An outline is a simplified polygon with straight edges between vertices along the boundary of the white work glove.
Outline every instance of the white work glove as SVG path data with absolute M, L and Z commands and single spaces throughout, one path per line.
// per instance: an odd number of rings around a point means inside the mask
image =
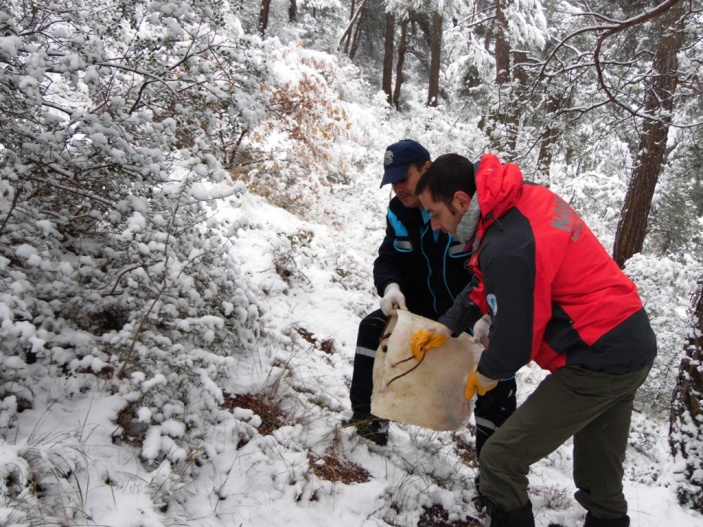
M 396 314 L 396 308 L 408 310 L 405 302 L 405 298 L 400 289 L 399 285 L 396 283 L 390 283 L 386 288 L 380 304 L 381 309 L 385 316 L 390 316 Z
M 491 325 L 491 316 L 487 314 L 480 319 L 476 322 L 474 326 L 472 331 L 474 339 L 478 342 L 485 348 L 487 348 L 489 343 L 488 337 Z

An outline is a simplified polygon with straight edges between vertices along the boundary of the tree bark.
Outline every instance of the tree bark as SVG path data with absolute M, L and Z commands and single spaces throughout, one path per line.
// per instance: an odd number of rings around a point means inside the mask
M 288 10 L 289 22 L 296 22 L 297 20 L 297 0 L 289 0 L 289 8 Z
M 258 27 L 260 35 L 263 37 L 265 34 L 268 26 L 271 0 L 262 0 L 260 9 Z
M 359 9 L 360 13 L 356 23 L 356 27 L 354 32 L 353 37 L 348 57 L 353 60 L 358 50 L 362 28 L 363 22 L 366 16 L 366 11 L 365 2 L 361 4 Z
M 393 99 L 392 88 L 392 71 L 393 65 L 394 43 L 395 19 L 394 15 L 387 12 L 385 20 L 385 32 L 384 55 L 382 84 L 382 88 L 387 97 L 388 104 L 392 104 Z
M 442 31 L 443 20 L 440 13 L 434 13 L 433 15 L 430 42 L 431 58 L 430 62 L 427 105 L 435 107 L 438 105 L 440 67 L 441 63 Z
M 675 458 L 679 457 L 684 460 L 684 472 L 681 476 L 685 480 L 677 485 L 677 496 L 681 504 L 703 513 L 703 409 L 701 403 L 703 395 L 703 305 L 703 287 L 701 287 L 694 305 L 693 323 L 681 363 L 673 396 L 670 419 L 669 442 L 672 453 Z
M 398 111 L 399 109 L 399 103 L 401 88 L 403 81 L 403 68 L 406 50 L 406 43 L 407 31 L 410 20 L 409 17 L 403 19 L 401 26 L 401 33 L 398 51 L 398 58 L 396 66 L 396 81 L 393 96 L 393 103 Z
M 365 5 L 367 0 L 362 0 L 362 1 L 358 9 L 353 12 L 354 6 L 352 2 L 352 12 L 349 23 L 338 43 L 338 49 L 343 49 L 344 53 L 349 56 L 350 53 L 353 48 L 352 38 L 355 33 L 357 24 L 360 24 L 365 12 Z
M 496 5 L 495 34 L 495 52 L 496 74 L 496 82 L 499 86 L 507 83 L 510 79 L 510 46 L 507 33 L 508 29 L 507 19 L 503 10 L 503 3 L 506 0 L 498 0 Z
M 538 173 L 544 175 L 542 182 L 549 181 L 549 177 L 553 155 L 553 151 L 559 131 L 553 121 L 555 113 L 559 107 L 561 101 L 554 95 L 548 93 L 546 101 L 546 120 L 547 124 L 541 140 L 538 154 L 537 167 Z
M 493 34 L 495 38 L 495 71 L 496 97 L 491 114 L 487 120 L 486 131 L 491 139 L 492 149 L 499 152 L 506 161 L 510 161 L 514 152 L 516 132 L 512 124 L 516 119 L 512 114 L 514 109 L 511 103 L 512 99 L 510 80 L 511 75 L 510 60 L 510 45 L 508 37 L 508 23 L 503 9 L 506 0 L 498 0 L 496 4 L 496 14 L 493 26 L 495 30 Z
M 684 29 L 681 4 L 675 6 L 663 17 L 657 53 L 654 59 L 652 74 L 645 80 L 645 114 L 652 117 L 644 122 L 633 174 L 629 183 L 616 233 L 613 251 L 613 257 L 621 268 L 629 258 L 642 250 L 647 230 L 648 217 L 655 188 L 661 169 L 678 80 L 678 62 L 677 55 L 683 43 Z
M 517 143 L 518 131 L 523 113 L 523 106 L 520 102 L 529 81 L 525 66 L 528 61 L 528 54 L 524 51 L 512 51 L 513 58 L 512 67 L 509 72 L 513 81 L 512 85 L 509 85 L 504 98 L 500 107 L 502 121 L 505 131 L 505 139 L 504 137 L 505 148 L 511 155 L 516 151 Z M 511 54 L 508 42 L 508 53 Z M 508 60 L 508 68 L 510 68 L 510 60 Z M 507 26 L 505 30 L 507 33 Z
M 354 21 L 358 13 L 356 11 L 356 4 L 355 0 L 352 0 L 350 5 L 349 22 L 348 26 L 345 31 L 343 35 L 340 39 L 338 49 L 343 47 L 343 52 L 348 56 L 349 51 Z

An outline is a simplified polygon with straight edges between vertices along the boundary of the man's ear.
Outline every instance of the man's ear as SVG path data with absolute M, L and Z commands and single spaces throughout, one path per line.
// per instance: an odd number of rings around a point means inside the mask
M 461 191 L 457 191 L 454 195 L 454 206 L 463 213 L 464 213 L 468 210 L 471 198 L 466 192 Z

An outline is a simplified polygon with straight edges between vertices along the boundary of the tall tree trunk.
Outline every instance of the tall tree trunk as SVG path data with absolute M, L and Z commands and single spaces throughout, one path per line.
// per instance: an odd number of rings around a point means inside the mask
M 540 181 L 545 182 L 549 181 L 549 177 L 554 151 L 553 153 L 555 143 L 558 136 L 558 129 L 554 121 L 554 115 L 560 105 L 561 100 L 552 94 L 548 94 L 546 101 L 546 128 L 542 135 L 538 154 L 537 165 L 538 174 L 544 175 Z
M 512 154 L 516 151 L 518 132 L 520 123 L 523 113 L 523 104 L 520 102 L 526 90 L 529 81 L 526 66 L 528 62 L 528 54 L 524 51 L 516 50 L 512 52 L 513 59 L 513 63 L 511 71 L 512 83 L 506 95 L 505 105 L 501 108 L 503 116 L 503 123 L 505 127 L 505 138 L 506 150 Z
M 661 169 L 678 80 L 677 72 L 678 64 L 677 55 L 683 43 L 684 29 L 681 3 L 669 10 L 662 18 L 661 33 L 658 50 L 653 62 L 653 73 L 645 80 L 645 114 L 651 118 L 644 122 L 634 169 L 623 204 L 614 242 L 613 257 L 621 268 L 630 257 L 642 250 L 646 233 L 649 212 L 656 185 Z
M 683 481 L 677 482 L 677 495 L 681 504 L 703 513 L 703 355 L 703 287 L 700 288 L 695 304 L 693 322 L 679 370 L 676 386 L 674 390 L 670 418 L 669 442 L 674 458 L 681 458 L 684 468 Z
M 440 13 L 433 13 L 430 43 L 431 57 L 429 74 L 428 93 L 427 106 L 432 106 L 436 107 L 438 104 L 440 67 L 441 61 L 442 35 L 442 28 L 443 20 Z
M 388 104 L 391 104 L 393 99 L 392 94 L 392 71 L 393 65 L 394 43 L 395 19 L 394 15 L 390 13 L 387 13 L 385 19 L 385 33 L 384 54 L 382 88 L 387 97 Z
M 262 0 L 260 9 L 258 26 L 259 32 L 262 37 L 265 35 L 268 26 L 269 18 L 270 6 L 271 0 Z
M 289 8 L 288 10 L 289 22 L 296 22 L 297 20 L 297 0 L 289 0 Z
M 509 82 L 510 78 L 510 46 L 508 36 L 508 23 L 503 9 L 503 5 L 506 0 L 498 0 L 496 5 L 495 32 L 495 53 L 496 75 L 496 83 L 501 86 Z
M 396 80 L 393 98 L 393 103 L 398 111 L 399 108 L 399 103 L 401 88 L 403 81 L 403 68 L 406 49 L 406 41 L 408 25 L 410 21 L 409 16 L 403 19 L 401 26 L 401 33 L 398 51 L 398 58 L 396 68 Z
M 504 11 L 504 5 L 507 0 L 498 0 L 496 4 L 496 16 L 494 21 L 495 51 L 495 61 L 496 73 L 495 77 L 496 89 L 496 99 L 493 112 L 489 116 L 486 130 L 491 138 L 492 149 L 498 151 L 506 161 L 510 160 L 514 152 L 515 138 L 514 140 L 515 131 L 511 125 L 514 120 L 511 116 L 514 109 L 511 103 L 512 97 L 510 83 L 510 45 L 508 35 L 508 23 Z
M 339 41 L 338 49 L 343 49 L 345 54 L 349 55 L 353 47 L 352 43 L 352 39 L 356 29 L 356 25 L 360 24 L 360 20 L 365 12 L 365 5 L 367 0 L 363 0 L 357 10 L 353 11 L 354 4 L 352 2 L 352 14 L 348 25 Z
M 348 55 L 353 27 L 354 20 L 357 15 L 356 6 L 355 0 L 351 0 L 349 19 L 349 24 L 343 35 L 340 40 L 339 48 L 343 48 L 344 53 Z
M 363 23 L 366 16 L 367 10 L 366 12 L 365 2 L 361 4 L 359 11 L 360 11 L 353 37 L 348 56 L 353 60 L 358 50 Z

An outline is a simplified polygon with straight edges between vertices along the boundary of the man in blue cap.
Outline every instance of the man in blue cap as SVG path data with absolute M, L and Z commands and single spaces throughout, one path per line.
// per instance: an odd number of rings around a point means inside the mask
M 469 267 L 470 254 L 454 236 L 438 231 L 432 232 L 429 213 L 423 209 L 415 192 L 416 183 L 432 163 L 428 150 L 414 140 L 406 139 L 388 146 L 384 155 L 384 173 L 380 187 L 390 183 L 395 195 L 387 207 L 386 232 L 373 267 L 374 283 L 381 298 L 379 309 L 369 314 L 360 322 L 350 394 L 353 416 L 345 423 L 355 426 L 360 435 L 380 445 L 387 444 L 389 422 L 371 415 L 371 397 L 373 389 L 373 366 L 376 352 L 386 323 L 398 308 L 435 320 L 453 305 L 455 298 L 472 277 Z M 479 398 L 475 410 L 477 429 L 476 449 L 477 455 L 486 439 L 500 426 L 515 409 L 515 380 L 503 381 L 487 398 Z M 482 318 L 474 328 L 466 328 L 479 337 L 488 335 L 488 323 Z

